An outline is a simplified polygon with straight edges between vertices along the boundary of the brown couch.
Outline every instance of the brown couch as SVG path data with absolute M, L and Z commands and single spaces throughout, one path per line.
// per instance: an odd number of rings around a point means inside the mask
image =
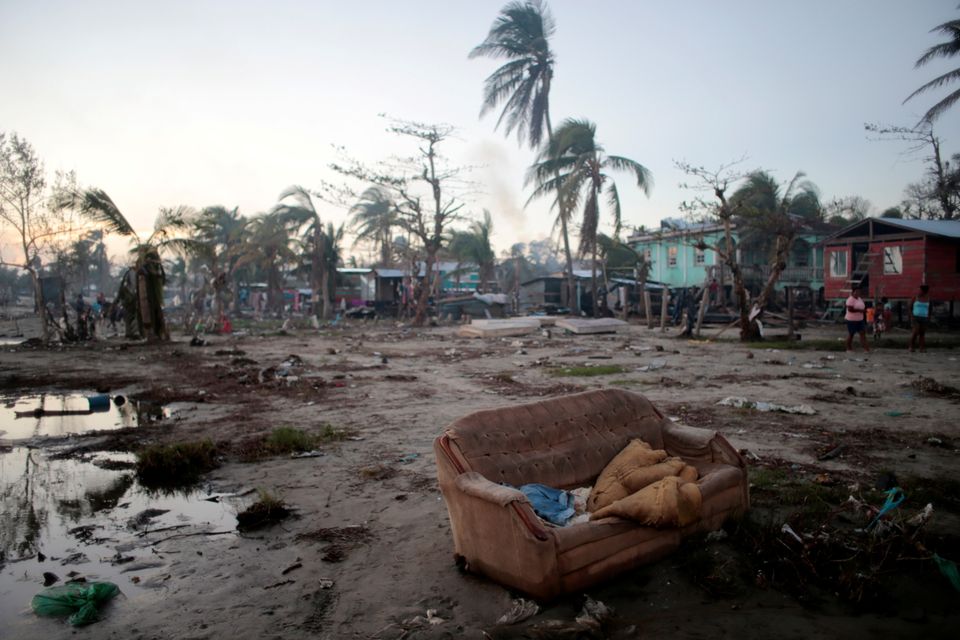
M 723 436 L 714 431 L 674 424 L 640 394 L 617 390 L 597 390 L 533 403 L 475 412 L 453 422 L 435 441 L 439 483 L 449 512 L 456 553 L 465 559 L 470 568 L 508 586 L 543 600 L 591 586 L 625 570 L 657 560 L 677 548 L 683 536 L 718 529 L 726 519 L 743 514 L 750 505 L 745 461 Z M 591 486 L 606 464 L 632 439 L 638 437 L 698 467 L 703 504 L 700 521 L 680 529 L 656 529 L 613 517 L 561 527 L 548 526 L 537 516 L 521 490 L 505 486 L 539 483 L 562 489 Z

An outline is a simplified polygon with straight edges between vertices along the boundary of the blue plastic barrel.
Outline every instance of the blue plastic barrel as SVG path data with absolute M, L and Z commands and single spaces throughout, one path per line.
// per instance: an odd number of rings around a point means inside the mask
M 109 411 L 111 404 L 111 400 L 109 395 L 100 394 L 102 395 L 88 396 L 87 399 L 90 410 L 96 412 Z

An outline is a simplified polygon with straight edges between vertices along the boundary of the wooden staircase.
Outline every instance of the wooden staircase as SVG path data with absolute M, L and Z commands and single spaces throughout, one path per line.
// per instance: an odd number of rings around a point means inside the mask
M 848 296 L 854 287 L 861 287 L 864 281 L 869 276 L 871 268 L 873 267 L 875 259 L 882 254 L 868 251 L 860 255 L 857 263 L 854 268 L 847 281 L 848 286 L 840 290 L 842 294 L 846 294 Z M 839 299 L 831 301 L 820 320 L 841 320 L 845 314 L 845 299 Z

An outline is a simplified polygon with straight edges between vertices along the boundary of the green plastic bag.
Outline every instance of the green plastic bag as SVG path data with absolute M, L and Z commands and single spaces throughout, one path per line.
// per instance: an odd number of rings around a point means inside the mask
M 95 622 L 99 619 L 98 608 L 119 593 L 119 589 L 116 584 L 108 582 L 92 582 L 90 583 L 74 583 L 48 588 L 34 596 L 31 603 L 34 612 L 39 616 L 60 617 L 69 615 L 68 622 L 75 626 L 82 626 Z
M 935 553 L 933 557 L 935 562 L 938 566 L 941 572 L 951 583 L 957 591 L 960 591 L 960 573 L 956 564 L 952 561 L 942 558 Z

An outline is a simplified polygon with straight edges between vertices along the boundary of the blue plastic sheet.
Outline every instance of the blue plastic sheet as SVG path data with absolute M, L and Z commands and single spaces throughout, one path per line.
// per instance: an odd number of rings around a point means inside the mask
M 561 526 L 565 525 L 575 513 L 574 504 L 574 496 L 568 492 L 537 483 L 531 483 L 519 487 L 531 503 L 536 514 L 548 522 Z

